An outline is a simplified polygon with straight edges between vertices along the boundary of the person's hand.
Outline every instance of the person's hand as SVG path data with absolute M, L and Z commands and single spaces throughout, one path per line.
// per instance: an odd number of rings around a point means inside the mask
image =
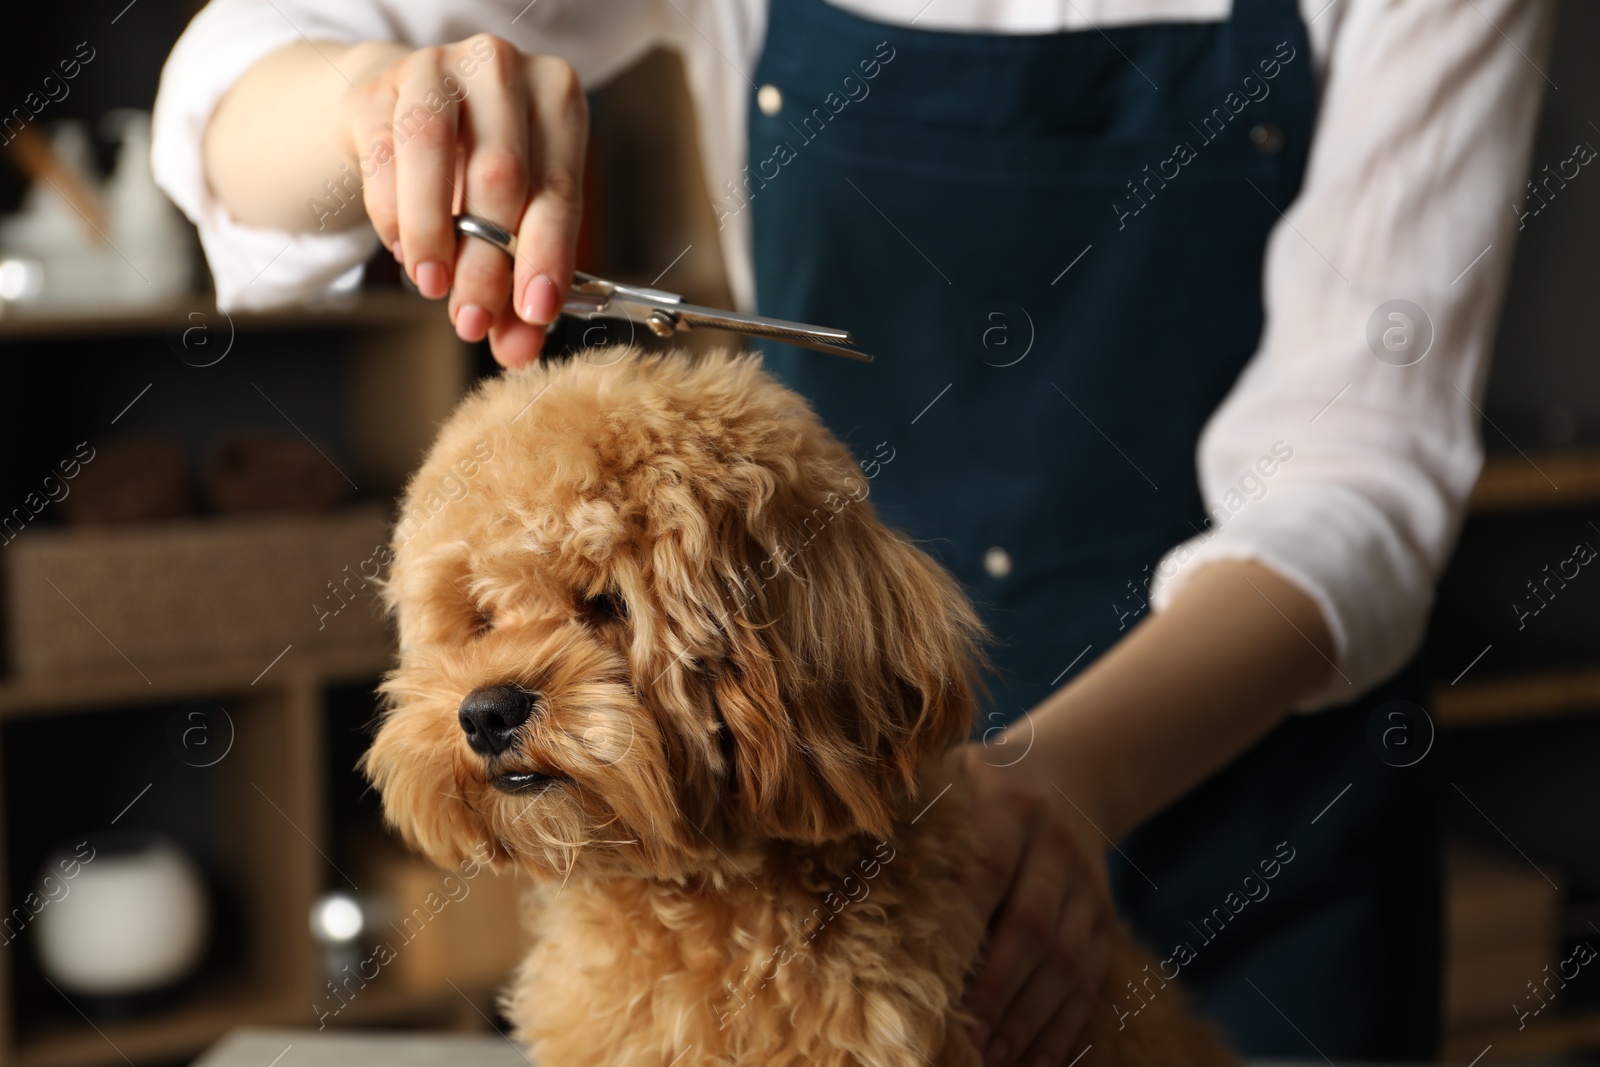
M 509 368 L 537 360 L 547 327 L 558 315 L 572 279 L 581 205 L 582 173 L 588 121 L 584 92 L 572 67 L 557 57 L 524 55 L 504 39 L 482 34 L 454 44 L 413 50 L 385 42 L 353 46 L 341 64 L 354 84 L 341 101 L 339 118 L 345 162 L 360 177 L 366 213 L 383 244 L 394 253 L 421 294 L 433 300 L 449 295 L 449 314 L 459 336 L 470 342 L 488 337 L 497 360 Z M 457 240 L 452 216 L 464 211 L 487 219 L 518 235 L 519 249 L 514 268 L 502 251 L 481 240 Z
M 965 745 L 951 757 L 957 771 L 972 787 L 976 853 L 963 885 L 988 930 L 978 967 L 969 982 L 964 1005 L 978 1020 L 972 1035 L 986 1066 L 1058 1067 L 1065 1062 L 1105 976 L 1113 917 L 1101 839 L 1054 786 L 1024 761 L 1005 767 L 1022 743 L 1014 738 L 1009 745 Z

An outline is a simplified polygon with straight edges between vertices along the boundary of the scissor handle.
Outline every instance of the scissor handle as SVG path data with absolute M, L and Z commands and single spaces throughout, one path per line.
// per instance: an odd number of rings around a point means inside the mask
M 574 281 L 562 311 L 581 318 L 611 312 L 642 321 L 661 336 L 698 326 L 770 338 L 797 346 L 871 363 L 871 355 L 843 346 L 856 343 L 850 331 L 687 304 L 679 294 L 649 287 L 620 284 L 579 271 L 574 273 Z M 516 236 L 496 223 L 468 213 L 454 217 L 454 228 L 458 234 L 483 240 L 499 248 L 514 261 L 518 245 Z

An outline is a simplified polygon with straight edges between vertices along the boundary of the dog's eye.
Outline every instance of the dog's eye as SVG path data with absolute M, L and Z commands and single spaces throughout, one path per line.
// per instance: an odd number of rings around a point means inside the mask
M 491 613 L 480 607 L 474 606 L 471 623 L 472 627 L 472 637 L 477 638 L 485 635 L 494 628 L 494 619 Z
M 593 622 L 613 622 L 626 620 L 628 616 L 627 606 L 620 596 L 614 593 L 605 593 L 585 599 L 582 608 Z

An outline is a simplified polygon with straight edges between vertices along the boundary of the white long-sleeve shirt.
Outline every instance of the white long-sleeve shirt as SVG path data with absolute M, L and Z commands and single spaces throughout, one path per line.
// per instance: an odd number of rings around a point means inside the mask
M 1169 553 L 1157 568 L 1152 603 L 1159 611 L 1202 563 L 1219 559 L 1255 559 L 1287 578 L 1317 602 L 1335 641 L 1337 672 L 1306 709 L 1352 700 L 1399 668 L 1416 649 L 1483 457 L 1475 413 L 1508 271 L 1554 17 L 1551 0 L 1300 0 L 1322 95 L 1316 135 L 1301 192 L 1269 238 L 1264 274 L 1266 324 L 1257 353 L 1202 435 L 1196 463 L 1214 526 Z M 201 136 L 216 103 L 243 71 L 272 50 L 299 40 L 397 40 L 421 46 L 493 32 L 525 51 L 560 54 L 593 86 L 620 71 L 654 45 L 680 51 L 700 120 L 701 154 L 712 197 L 745 166 L 745 108 L 767 21 L 765 0 L 511 0 L 213 0 L 184 32 L 165 68 L 155 114 L 154 166 L 159 183 L 198 226 L 223 308 L 281 306 L 354 281 L 376 242 L 369 228 L 334 234 L 293 234 L 242 225 L 210 194 L 202 167 Z M 1230 0 L 830 0 L 869 19 L 929 29 L 994 33 L 1084 30 L 1141 22 L 1215 20 L 1229 16 Z M 1407 300 L 1424 310 L 1434 338 L 1424 359 L 1407 367 L 1375 357 L 1368 328 L 1381 304 Z M 739 212 L 721 230 L 733 292 L 748 307 L 753 291 L 747 212 Z M 1384 310 L 1374 332 L 1407 328 Z

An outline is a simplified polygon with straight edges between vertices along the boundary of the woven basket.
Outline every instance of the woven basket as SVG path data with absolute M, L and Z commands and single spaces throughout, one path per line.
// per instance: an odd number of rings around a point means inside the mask
M 77 670 L 190 664 L 198 660 L 269 658 L 292 644 L 298 648 L 371 647 L 387 639 L 388 627 L 379 610 L 374 582 L 389 530 L 382 510 L 363 506 L 329 514 L 209 518 L 97 529 L 31 529 L 1 549 L 9 666 L 14 675 L 38 678 Z

